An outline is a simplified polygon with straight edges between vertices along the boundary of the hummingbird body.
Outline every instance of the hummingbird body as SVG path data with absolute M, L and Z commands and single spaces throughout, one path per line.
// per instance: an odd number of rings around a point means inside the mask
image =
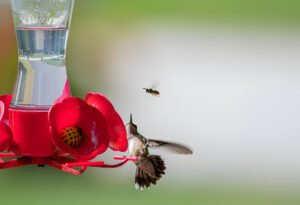
M 137 156 L 142 156 L 147 154 L 147 147 L 145 146 L 145 142 L 143 142 L 143 139 L 142 139 L 137 136 L 135 137 L 136 136 L 132 136 L 128 138 L 129 142 L 129 148 L 130 156 L 139 157 Z
M 183 154 L 192 154 L 192 150 L 180 144 L 156 140 L 147 139 L 137 131 L 137 126 L 132 121 L 132 115 L 130 115 L 130 122 L 126 126 L 127 135 L 129 144 L 129 150 L 130 156 L 139 158 L 137 162 L 135 162 L 136 166 L 135 185 L 137 189 L 149 188 L 151 184 L 155 185 L 158 180 L 165 174 L 166 167 L 164 162 L 159 155 L 153 155 L 149 154 L 149 148 L 160 147 L 164 148 L 176 153 Z
M 145 187 L 149 187 L 152 184 L 156 184 L 156 181 L 160 179 L 164 172 L 166 168 L 164 162 L 160 156 L 154 155 L 150 155 L 148 150 L 147 139 L 137 132 L 137 127 L 132 121 L 132 116 L 130 122 L 127 126 L 127 134 L 129 145 L 129 150 L 130 156 L 134 157 L 138 157 L 138 161 L 134 163 L 137 165 L 135 177 L 135 187 L 141 190 Z

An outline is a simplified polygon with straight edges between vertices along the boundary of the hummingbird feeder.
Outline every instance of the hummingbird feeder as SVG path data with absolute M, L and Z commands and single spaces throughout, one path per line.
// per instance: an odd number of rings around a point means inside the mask
M 13 94 L 0 96 L 0 169 L 10 168 L 32 164 L 42 166 L 48 165 L 72 174 L 81 174 L 89 167 L 115 168 L 123 165 L 129 161 L 137 161 L 136 157 L 114 156 L 115 164 L 108 164 L 103 161 L 90 161 L 110 149 L 117 152 L 126 152 L 128 144 L 125 127 L 123 121 L 110 102 L 104 95 L 95 93 L 88 93 L 84 100 L 73 96 L 72 98 L 65 64 L 66 48 L 71 19 L 74 0 L 12 0 L 12 9 L 18 47 L 18 74 Z

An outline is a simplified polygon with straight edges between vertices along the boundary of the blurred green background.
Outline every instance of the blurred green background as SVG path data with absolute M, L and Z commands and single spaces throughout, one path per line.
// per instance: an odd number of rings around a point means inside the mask
M 292 116 L 297 120 L 287 122 L 287 130 L 283 138 L 276 138 L 276 133 L 283 134 L 275 128 L 283 126 L 271 113 L 277 113 L 279 108 L 270 109 L 266 115 L 270 123 L 257 125 L 259 134 L 255 142 L 249 133 L 257 127 L 250 125 L 259 121 L 265 111 L 274 101 L 278 103 L 278 107 L 290 107 L 289 103 L 279 101 L 268 93 L 279 92 L 287 98 L 291 97 L 282 88 L 282 75 L 286 86 L 298 88 L 299 84 L 295 77 L 300 77 L 297 61 L 300 48 L 298 27 L 300 20 L 300 2 L 295 0 L 278 1 L 274 0 L 215 0 L 211 1 L 191 0 L 154 0 L 150 1 L 132 0 L 76 0 L 68 46 L 67 63 L 69 79 L 71 83 L 73 95 L 83 97 L 87 91 L 102 92 L 110 98 L 126 123 L 129 113 L 133 112 L 136 120 L 144 132 L 151 136 L 162 136 L 169 140 L 182 141 L 194 148 L 195 153 L 193 157 L 172 156 L 166 155 L 168 167 L 167 174 L 156 186 L 142 192 L 134 190 L 133 181 L 135 168 L 133 164 L 114 170 L 103 170 L 91 169 L 81 176 L 72 176 L 50 168 L 26 167 L 0 171 L 1 202 L 9 204 L 149 204 L 214 204 L 289 205 L 300 204 L 299 145 L 299 133 L 297 115 L 284 115 L 287 119 Z M 0 0 L 0 94 L 11 93 L 17 72 L 17 50 L 9 1 Z M 162 91 L 161 100 L 143 94 L 142 87 L 150 87 L 153 81 L 160 81 L 158 89 Z M 242 114 L 248 107 L 252 99 L 254 112 L 261 112 L 248 122 Z M 244 52 L 246 57 L 256 52 L 263 58 L 250 59 L 237 55 Z M 287 55 L 287 60 L 278 62 L 288 66 L 276 67 L 277 60 Z M 260 99 L 259 104 L 271 101 L 263 107 L 255 107 L 256 103 L 255 99 Z M 258 69 L 246 66 L 257 60 Z M 253 93 L 265 88 L 267 93 L 251 94 L 253 87 Z M 290 108 L 287 113 L 299 113 L 299 109 Z M 241 115 L 234 121 L 226 115 Z M 270 65 L 263 62 L 267 58 L 272 59 Z M 243 50 L 245 46 L 250 49 L 249 54 Z M 273 82 L 273 87 L 265 87 L 269 82 Z M 278 75 L 272 78 L 274 69 Z M 238 97 L 247 100 L 234 101 Z M 272 128 L 272 134 L 264 130 Z M 258 77 L 263 77 L 261 86 Z M 209 64 L 219 60 L 220 64 Z M 275 46 L 279 43 L 287 47 Z M 289 101 L 300 102 L 296 98 Z M 249 152 L 244 152 L 243 148 L 248 148 Z M 247 126 L 235 122 L 244 122 Z M 202 51 L 200 47 L 209 48 Z M 241 69 L 229 67 L 234 65 Z M 219 54 L 220 48 L 225 49 Z M 236 138 L 229 138 L 236 134 Z M 290 62 L 289 55 L 294 63 Z M 239 62 L 237 65 L 230 62 Z M 259 149 L 262 144 L 266 146 Z M 213 56 L 224 56 L 219 58 Z

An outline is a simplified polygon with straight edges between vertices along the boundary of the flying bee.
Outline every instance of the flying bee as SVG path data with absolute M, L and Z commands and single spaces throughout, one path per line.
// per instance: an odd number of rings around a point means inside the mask
M 157 90 L 155 90 L 151 88 L 143 88 L 146 92 L 146 93 L 150 94 L 154 96 L 159 96 L 160 94 L 161 93 Z
M 154 82 L 152 86 L 150 87 L 152 88 L 143 88 L 146 92 L 146 93 L 150 94 L 154 96 L 158 96 L 157 97 L 160 95 L 160 92 L 154 88 L 157 87 L 158 83 L 159 82 Z
M 136 166 L 135 183 L 136 188 L 142 190 L 145 188 L 150 188 L 151 184 L 155 185 L 157 182 L 165 173 L 166 168 L 165 163 L 162 158 L 158 155 L 154 155 L 149 153 L 149 149 L 156 148 L 163 148 L 177 154 L 192 154 L 193 152 L 191 149 L 184 145 L 177 143 L 158 140 L 147 139 L 137 131 L 137 125 L 133 123 L 132 116 L 130 114 L 130 122 L 126 126 L 127 136 L 129 144 L 129 150 L 130 156 L 139 158 L 137 162 L 135 162 Z

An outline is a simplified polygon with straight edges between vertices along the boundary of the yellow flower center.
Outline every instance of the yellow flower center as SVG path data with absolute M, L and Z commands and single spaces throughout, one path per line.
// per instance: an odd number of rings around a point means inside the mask
M 85 136 L 84 135 L 81 128 L 77 127 L 65 127 L 62 132 L 61 137 L 64 143 L 72 147 L 76 148 L 83 144 Z

